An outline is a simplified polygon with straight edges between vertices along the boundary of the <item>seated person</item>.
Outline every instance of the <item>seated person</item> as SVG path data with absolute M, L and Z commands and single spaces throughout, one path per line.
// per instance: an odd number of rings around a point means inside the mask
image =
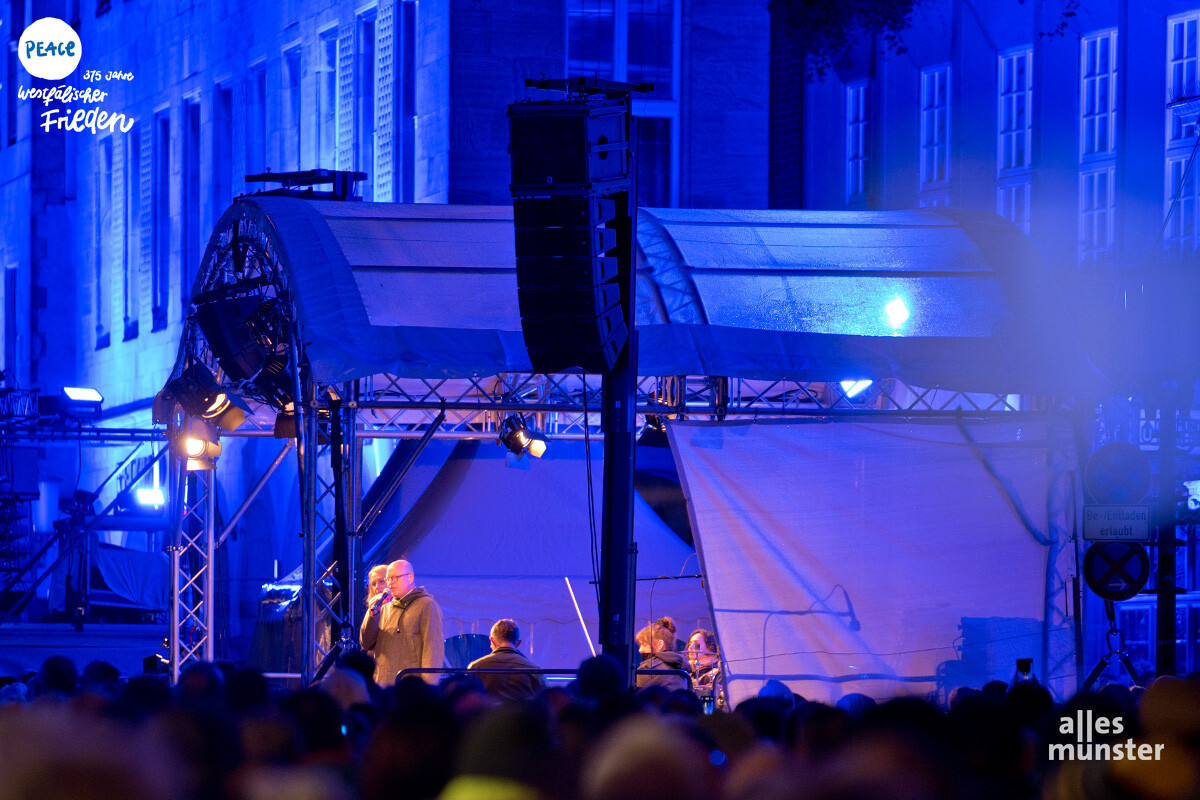
M 492 653 L 468 664 L 469 670 L 498 668 L 513 669 L 521 668 L 538 669 L 537 665 L 517 650 L 521 642 L 517 623 L 510 619 L 501 619 L 494 624 L 489 637 Z M 488 693 L 501 699 L 528 699 L 537 695 L 545 686 L 543 675 L 524 672 L 500 673 L 483 672 L 478 675 Z
M 640 630 L 635 637 L 643 661 L 638 665 L 638 669 L 687 669 L 687 665 L 682 654 L 673 650 L 675 639 L 674 634 L 666 627 L 656 622 Z M 686 681 L 681 675 L 636 675 L 636 687 L 640 689 L 650 686 L 661 686 L 670 691 L 687 688 Z
M 686 650 L 689 670 L 692 674 L 694 691 L 702 698 L 714 697 L 721 701 L 721 669 L 718 644 L 714 633 L 706 629 L 696 629 L 688 638 Z M 723 707 L 723 703 L 717 703 L 717 707 Z

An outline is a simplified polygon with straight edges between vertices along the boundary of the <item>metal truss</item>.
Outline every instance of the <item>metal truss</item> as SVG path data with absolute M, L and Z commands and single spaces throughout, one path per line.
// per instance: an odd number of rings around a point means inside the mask
M 211 661 L 214 656 L 214 581 L 216 536 L 215 523 L 217 481 L 214 470 L 187 471 L 183 458 L 172 457 L 171 504 L 177 522 L 174 526 L 172 543 L 168 547 L 171 585 L 168 642 L 172 681 L 177 680 L 183 667 L 195 660 Z

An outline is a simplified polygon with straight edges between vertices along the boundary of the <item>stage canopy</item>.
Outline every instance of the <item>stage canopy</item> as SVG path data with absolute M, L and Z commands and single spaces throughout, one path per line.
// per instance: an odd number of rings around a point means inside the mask
M 805 381 L 896 378 L 910 385 L 980 392 L 1092 395 L 1103 385 L 1082 351 L 1031 244 L 1010 223 L 990 213 L 931 209 L 881 212 L 642 209 L 638 213 L 638 282 L 639 370 L 642 375 L 704 375 Z M 316 379 L 325 385 L 381 373 L 411 378 L 467 377 L 529 371 L 518 307 L 511 207 L 379 204 L 251 195 L 237 200 L 219 222 L 209 247 L 222 247 L 236 223 L 242 236 L 255 235 L 281 263 L 293 295 L 301 335 Z

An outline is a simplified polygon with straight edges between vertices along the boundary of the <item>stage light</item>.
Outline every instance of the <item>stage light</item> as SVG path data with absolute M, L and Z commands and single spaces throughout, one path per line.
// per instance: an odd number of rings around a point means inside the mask
M 840 382 L 841 389 L 847 399 L 853 398 L 871 386 L 872 380 L 846 380 Z
M 187 470 L 211 469 L 215 467 L 215 459 L 221 454 L 221 446 L 216 432 L 207 421 L 201 418 L 192 418 L 186 427 L 178 432 L 172 444 L 173 451 L 179 456 L 187 459 Z
M 167 382 L 166 389 L 180 404 L 190 416 L 211 420 L 224 430 L 234 431 L 242 424 L 250 410 L 243 401 L 223 389 L 209 370 L 202 363 L 192 363 L 179 377 Z
M 520 415 L 512 415 L 503 420 L 501 432 L 498 437 L 498 441 L 519 458 L 526 452 L 537 458 L 542 457 L 548 445 L 548 441 L 544 435 L 529 430 Z
M 887 303 L 884 310 L 887 321 L 890 327 L 894 330 L 898 331 L 910 317 L 910 312 L 903 299 L 897 297 Z
M 145 506 L 161 507 L 165 502 L 165 497 L 163 491 L 159 488 L 152 488 L 145 487 L 136 489 L 135 496 L 138 504 Z
M 83 387 L 64 387 L 61 394 L 38 396 L 38 416 L 50 418 L 96 419 L 101 416 L 103 397 L 96 389 Z

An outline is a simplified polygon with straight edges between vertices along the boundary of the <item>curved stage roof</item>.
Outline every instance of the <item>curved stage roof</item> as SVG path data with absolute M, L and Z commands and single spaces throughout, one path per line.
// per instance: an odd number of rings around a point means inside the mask
M 824 380 L 897 378 L 911 385 L 997 393 L 1091 394 L 1103 389 L 1031 244 L 1009 222 L 989 213 L 942 209 L 882 212 L 639 209 L 638 303 L 639 371 L 642 375 L 715 375 L 763 379 Z M 217 224 L 210 248 L 238 222 L 270 243 L 293 289 L 300 330 L 315 377 L 324 385 L 379 373 L 430 378 L 530 371 L 519 315 L 511 207 L 380 204 L 251 195 L 238 199 Z

